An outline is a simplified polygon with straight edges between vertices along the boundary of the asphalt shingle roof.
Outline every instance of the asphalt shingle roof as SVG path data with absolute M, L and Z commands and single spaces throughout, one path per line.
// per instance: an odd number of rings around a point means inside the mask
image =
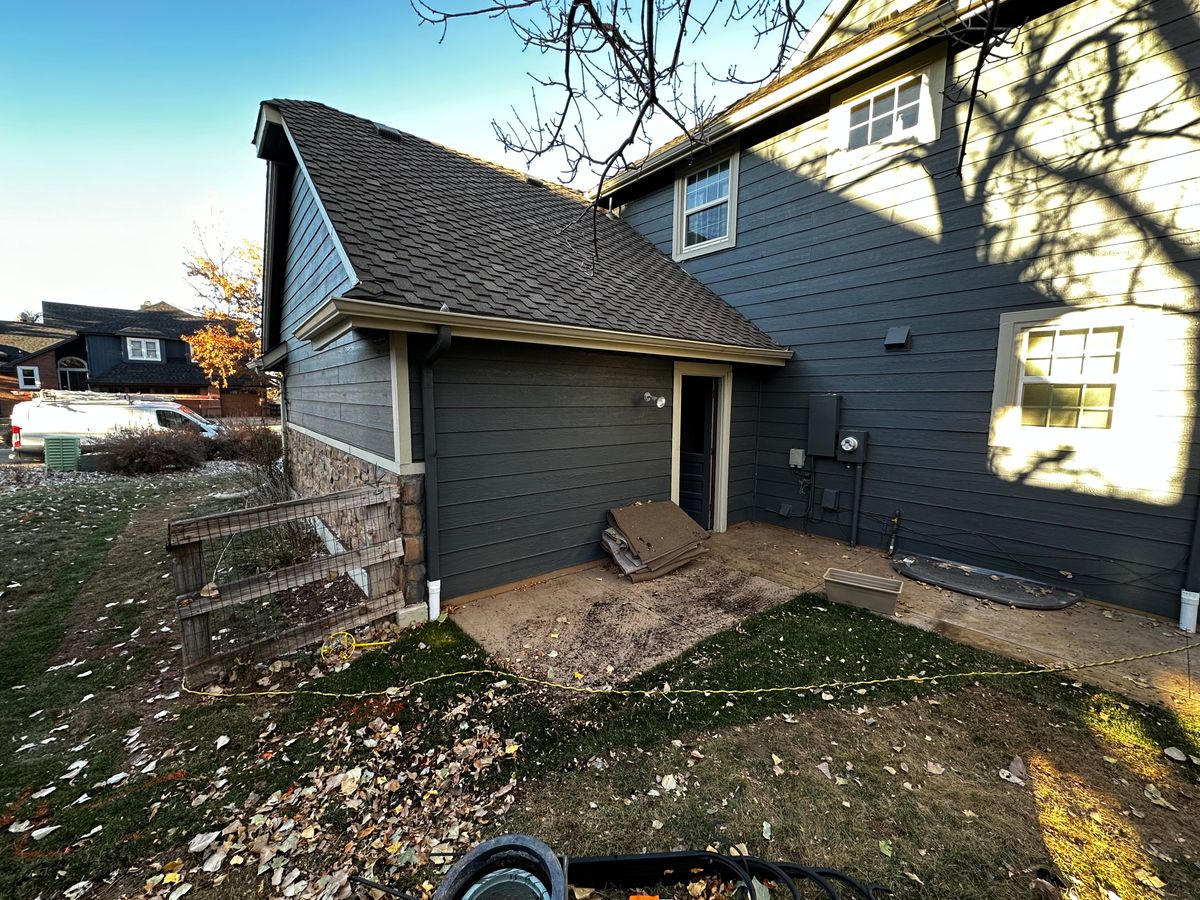
M 308 101 L 274 100 L 267 104 L 279 110 L 360 282 L 347 296 L 434 309 L 445 303 L 454 312 L 776 350 L 774 341 L 657 249 L 627 223 L 602 213 L 596 217 L 597 254 L 593 253 L 592 218 L 581 195 L 562 186 L 529 182 L 523 175 L 402 132 L 384 137 L 371 121 Z
M 40 323 L 0 322 L 0 367 L 10 367 L 16 360 L 38 352 L 69 339 L 76 334 L 75 329 Z
M 68 303 L 42 302 L 43 319 L 47 324 L 72 328 L 80 333 L 137 335 L 179 339 L 183 335 L 191 333 L 204 324 L 203 318 L 197 314 L 161 302 L 142 309 L 126 309 L 99 307 Z
M 101 385 L 187 386 L 208 387 L 209 380 L 198 366 L 190 362 L 176 361 L 169 361 L 162 363 L 132 362 L 121 362 L 105 371 L 89 378 L 90 383 Z

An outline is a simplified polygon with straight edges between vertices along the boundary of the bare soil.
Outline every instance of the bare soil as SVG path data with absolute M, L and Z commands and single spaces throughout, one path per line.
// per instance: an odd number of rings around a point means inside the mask
M 637 584 L 630 583 L 610 564 L 470 603 L 451 610 L 456 623 L 487 649 L 501 665 L 532 677 L 569 678 L 584 684 L 607 684 L 634 676 L 677 654 L 701 639 L 734 625 L 744 617 L 790 599 L 794 592 L 761 578 L 728 569 L 714 561 L 703 559 L 660 578 Z

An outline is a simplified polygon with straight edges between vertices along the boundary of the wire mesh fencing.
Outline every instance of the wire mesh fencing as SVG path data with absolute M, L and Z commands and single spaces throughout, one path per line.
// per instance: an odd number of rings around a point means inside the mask
M 185 675 L 192 686 L 212 682 L 237 665 L 269 660 L 323 641 L 332 633 L 348 631 L 395 614 L 406 604 L 396 573 L 404 554 L 397 513 L 399 488 L 381 485 L 171 522 L 167 529 L 174 587 L 181 626 Z M 321 533 L 321 517 L 348 517 L 362 524 L 353 535 L 354 548 L 330 552 Z

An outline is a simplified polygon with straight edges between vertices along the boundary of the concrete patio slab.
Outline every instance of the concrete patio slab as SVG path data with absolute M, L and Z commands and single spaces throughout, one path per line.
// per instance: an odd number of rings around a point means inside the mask
M 744 617 L 805 592 L 823 592 L 823 574 L 829 567 L 899 578 L 882 552 L 764 524 L 747 522 L 710 538 L 706 557 L 674 573 L 640 584 L 631 584 L 607 564 L 535 582 L 466 604 L 454 610 L 454 619 L 503 664 L 525 674 L 595 683 L 627 678 L 681 652 L 700 639 L 731 626 Z M 896 617 L 899 621 L 980 648 L 1039 665 L 1076 665 L 1179 648 L 1196 640 L 1164 620 L 1086 600 L 1062 611 L 1021 610 L 904 579 Z M 1178 711 L 1200 716 L 1200 685 L 1191 677 L 1191 654 L 1200 667 L 1200 648 L 1171 655 L 1085 670 L 1065 675 Z

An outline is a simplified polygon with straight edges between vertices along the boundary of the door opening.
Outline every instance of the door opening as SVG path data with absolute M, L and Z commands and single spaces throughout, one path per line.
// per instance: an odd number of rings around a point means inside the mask
M 713 377 L 682 375 L 680 384 L 679 475 L 679 506 L 705 529 L 713 529 L 716 481 L 716 421 L 717 379 Z

